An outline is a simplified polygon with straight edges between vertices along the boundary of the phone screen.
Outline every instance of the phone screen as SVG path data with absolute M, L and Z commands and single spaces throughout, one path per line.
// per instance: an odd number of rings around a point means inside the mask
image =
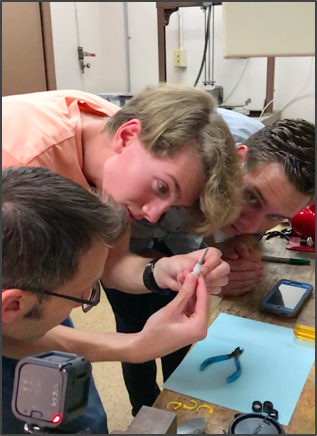
M 278 289 L 274 292 L 267 302 L 267 303 L 271 304 L 276 305 L 290 309 L 295 309 L 298 304 L 304 295 L 306 293 L 307 289 L 296 286 L 289 285 L 285 284 L 280 284 Z

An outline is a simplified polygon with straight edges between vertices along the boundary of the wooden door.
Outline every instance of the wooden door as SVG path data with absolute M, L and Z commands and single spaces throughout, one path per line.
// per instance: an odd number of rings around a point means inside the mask
M 40 7 L 40 2 L 2 2 L 2 96 L 9 95 L 45 91 L 49 89 L 48 82 L 46 61 L 44 50 L 45 42 L 42 31 L 43 27 L 42 14 Z M 49 6 L 49 2 L 44 2 Z

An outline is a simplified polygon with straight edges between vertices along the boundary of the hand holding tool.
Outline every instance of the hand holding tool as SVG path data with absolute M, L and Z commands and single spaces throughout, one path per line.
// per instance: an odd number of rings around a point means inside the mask
M 193 270 L 193 273 L 197 279 L 200 273 L 206 256 L 209 249 L 210 248 L 207 248 L 204 253 L 202 257 L 198 263 L 195 266 Z

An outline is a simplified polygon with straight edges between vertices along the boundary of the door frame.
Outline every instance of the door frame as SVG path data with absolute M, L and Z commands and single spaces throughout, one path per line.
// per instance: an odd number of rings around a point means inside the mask
M 55 69 L 54 50 L 53 41 L 52 26 L 51 17 L 50 2 L 44 2 L 39 2 L 42 32 L 43 46 L 44 53 L 45 71 L 46 78 L 47 90 L 56 90 L 56 74 Z

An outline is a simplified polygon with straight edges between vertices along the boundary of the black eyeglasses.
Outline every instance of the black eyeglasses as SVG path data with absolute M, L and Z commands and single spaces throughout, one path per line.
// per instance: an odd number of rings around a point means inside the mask
M 98 305 L 100 301 L 101 289 L 100 281 L 98 280 L 93 286 L 88 300 L 85 299 L 68 296 L 52 292 L 46 291 L 42 292 L 45 294 L 54 296 L 69 300 L 74 302 L 81 303 L 83 312 L 86 313 L 94 307 Z

